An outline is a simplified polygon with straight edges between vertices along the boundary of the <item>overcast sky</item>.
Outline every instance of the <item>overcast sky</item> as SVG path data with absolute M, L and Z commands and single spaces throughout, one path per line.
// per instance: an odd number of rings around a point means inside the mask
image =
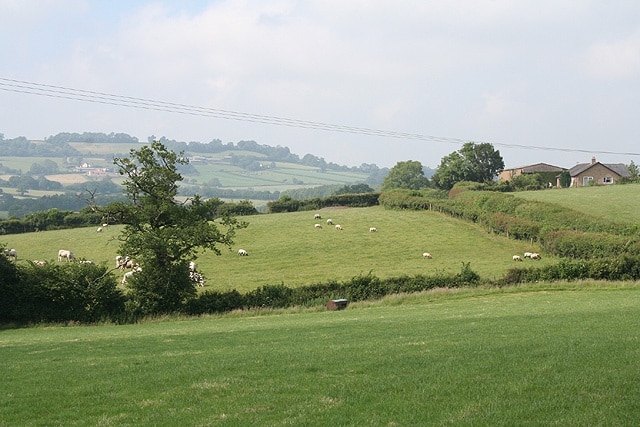
M 640 163 L 640 1 L 501 0 L 413 1 L 344 0 L 168 1 L 0 0 L 0 132 L 7 138 L 41 139 L 62 132 L 123 132 L 145 141 L 150 134 L 187 142 L 254 140 L 260 144 L 287 146 L 297 155 L 314 154 L 328 161 L 351 166 L 369 163 L 390 167 L 399 161 L 417 160 L 432 168 L 467 141 L 493 143 L 509 168 L 542 162 L 565 167 L 590 160 L 593 154 L 604 163 Z M 73 100 L 61 93 L 56 96 L 24 93 L 13 80 L 205 108 L 204 114 L 178 113 L 176 108 L 140 108 L 98 102 L 97 94 L 86 97 L 90 102 Z M 220 118 L 228 112 L 241 112 L 232 119 Z M 288 119 L 287 126 L 278 125 L 274 117 Z

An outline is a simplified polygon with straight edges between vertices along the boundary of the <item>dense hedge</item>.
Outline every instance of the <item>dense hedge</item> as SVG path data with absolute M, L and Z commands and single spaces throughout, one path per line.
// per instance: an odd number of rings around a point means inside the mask
M 293 198 L 289 196 L 282 196 L 278 201 L 267 202 L 267 209 L 269 213 L 295 212 L 300 211 L 307 211 L 320 209 L 326 207 L 338 206 L 361 207 L 377 206 L 380 193 L 359 193 L 357 194 L 346 194 L 334 195 L 322 198 L 316 198 L 301 200 Z
M 0 269 L 3 274 L 0 284 L 0 322 L 34 323 L 39 322 L 96 322 L 102 320 L 116 320 L 123 317 L 125 297 L 117 287 L 117 281 L 114 275 L 109 273 L 106 266 L 79 263 L 51 264 L 37 266 L 32 264 L 16 266 L 4 256 L 0 256 Z
M 466 286 L 477 286 L 480 282 L 480 276 L 473 271 L 468 264 L 463 264 L 460 274 L 427 276 L 422 275 L 412 276 L 404 276 L 382 279 L 370 274 L 357 276 L 345 282 L 331 281 L 326 283 L 292 288 L 282 285 L 265 285 L 242 296 L 236 290 L 223 293 L 215 291 L 205 291 L 185 305 L 185 313 L 192 315 L 227 312 L 240 309 L 263 308 L 282 308 L 294 306 L 314 306 L 323 304 L 332 299 L 345 298 L 352 302 L 379 299 L 389 294 L 418 292 L 436 288 L 454 288 Z
M 619 256 L 588 260 L 561 260 L 558 264 L 544 267 L 512 268 L 508 271 L 500 283 L 508 285 L 513 284 L 546 281 L 591 279 L 600 280 L 640 280 L 640 255 L 623 254 Z

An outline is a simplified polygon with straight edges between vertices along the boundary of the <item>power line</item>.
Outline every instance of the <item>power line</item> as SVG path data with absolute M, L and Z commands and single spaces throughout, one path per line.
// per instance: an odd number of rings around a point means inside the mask
M 108 105 L 197 116 L 281 126 L 382 137 L 410 140 L 417 140 L 461 145 L 467 142 L 481 143 L 478 141 L 471 141 L 463 139 L 375 129 L 295 119 L 189 105 L 120 95 L 58 86 L 5 78 L 0 77 L 0 90 L 11 92 Z M 516 144 L 496 143 L 490 143 L 496 146 L 510 148 L 533 150 L 551 151 L 640 156 L 640 153 L 546 147 Z

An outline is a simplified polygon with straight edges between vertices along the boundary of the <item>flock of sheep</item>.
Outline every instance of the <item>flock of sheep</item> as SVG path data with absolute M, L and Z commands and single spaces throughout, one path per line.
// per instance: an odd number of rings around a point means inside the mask
M 431 254 L 425 251 L 422 255 L 423 258 L 427 259 L 431 259 L 433 258 Z M 378 231 L 377 227 L 370 227 L 369 230 L 370 233 L 374 233 L 378 232 Z M 330 218 L 326 220 L 326 224 L 329 225 L 334 225 L 333 219 Z M 322 224 L 318 223 L 314 224 L 315 229 L 323 229 Z M 344 230 L 344 228 L 339 224 L 335 224 L 335 229 L 338 230 Z M 313 216 L 315 220 L 322 219 L 322 216 L 317 213 Z
M 541 255 L 539 253 L 525 252 L 522 257 L 519 255 L 513 255 L 512 259 L 514 260 L 512 261 L 518 261 L 520 262 L 527 258 L 530 259 L 535 260 L 539 260 L 541 259 Z

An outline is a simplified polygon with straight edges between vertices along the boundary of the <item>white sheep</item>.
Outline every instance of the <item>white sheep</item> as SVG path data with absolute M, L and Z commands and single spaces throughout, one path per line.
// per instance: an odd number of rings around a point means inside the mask
M 126 284 L 129 279 L 136 273 L 142 271 L 142 268 L 138 266 L 137 267 L 127 272 L 123 275 L 123 280 L 122 278 L 121 284 Z
M 512 256 L 513 261 L 523 261 L 522 257 L 521 257 L 518 255 L 513 255 L 513 258 Z
M 332 219 L 327 219 L 326 222 L 327 225 L 333 225 L 333 223 Z
M 335 227 L 336 230 L 343 230 L 343 228 L 340 224 L 336 224 Z
M 369 232 L 376 232 L 378 231 L 376 227 L 370 227 Z
M 532 253 L 530 258 L 534 260 L 539 260 L 541 259 L 541 255 L 538 253 Z
M 432 259 L 432 255 L 430 253 L 426 252 L 425 252 L 422 254 L 423 258 L 430 259 Z
M 58 253 L 58 262 L 62 261 L 62 259 L 66 259 L 68 263 L 69 262 L 75 260 L 75 255 L 69 250 L 64 250 L 60 249 Z
M 247 251 L 243 249 L 239 249 L 238 251 L 238 255 L 241 256 L 247 256 L 249 255 Z
M 322 229 L 322 225 L 318 223 L 317 223 L 313 226 L 317 229 Z
M 314 219 L 321 219 L 321 215 L 319 214 L 315 214 L 314 217 Z
M 531 258 L 533 254 L 534 253 L 529 252 L 525 252 L 523 257 L 526 258 Z
M 103 227 L 98 227 L 96 230 L 97 233 L 99 233 L 103 231 Z
M 4 255 L 8 258 L 12 258 L 15 260 L 17 260 L 18 256 L 17 254 L 17 250 L 12 248 L 13 249 L 5 249 L 4 251 Z

